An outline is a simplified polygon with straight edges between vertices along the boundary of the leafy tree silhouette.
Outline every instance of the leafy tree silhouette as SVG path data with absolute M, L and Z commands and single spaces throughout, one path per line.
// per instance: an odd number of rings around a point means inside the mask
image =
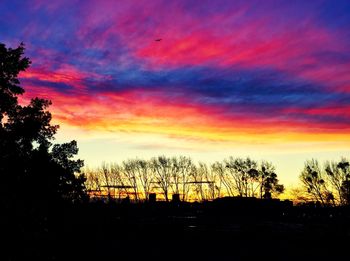
M 326 197 L 328 190 L 326 186 L 327 184 L 324 178 L 324 175 L 321 169 L 317 160 L 313 159 L 305 162 L 305 165 L 299 177 L 304 187 L 307 191 L 313 198 L 316 202 L 320 202 L 323 205 L 327 204 L 326 203 Z
M 24 93 L 24 89 L 19 86 L 20 82 L 17 75 L 28 68 L 31 62 L 27 57 L 23 57 L 24 51 L 23 43 L 16 49 L 6 48 L 5 44 L 0 44 L 0 142 L 0 168 L 6 191 L 8 194 L 15 190 L 20 195 L 25 193 L 26 197 L 37 194 L 45 195 L 44 191 L 51 195 L 51 200 L 58 199 L 78 200 L 84 198 L 84 177 L 81 175 L 76 177 L 75 173 L 79 173 L 83 164 L 83 160 L 73 160 L 72 158 L 77 154 L 78 150 L 76 141 L 64 144 L 52 146 L 52 142 L 59 126 L 50 124 L 52 118 L 51 114 L 47 109 L 52 103 L 48 100 L 37 98 L 32 99 L 29 105 L 25 106 L 21 106 L 18 102 L 17 97 Z
M 83 161 L 73 159 L 78 150 L 76 141 L 58 145 L 51 144 L 58 129 L 58 125 L 51 125 L 52 116 L 48 109 L 51 103 L 48 99 L 33 98 L 28 105 L 22 106 L 18 101 L 18 96 L 25 92 L 21 86 L 18 77 L 19 73 L 26 70 L 32 62 L 28 58 L 23 56 L 25 48 L 23 43 L 13 50 L 0 43 L 0 151 L 1 199 L 2 209 L 6 214 L 2 223 L 10 229 L 9 236 L 25 238 L 26 233 L 29 239 L 34 230 L 39 236 L 49 228 L 47 222 L 50 209 L 66 202 L 74 202 L 86 199 L 85 184 L 85 177 L 81 174 L 77 175 L 83 165 Z

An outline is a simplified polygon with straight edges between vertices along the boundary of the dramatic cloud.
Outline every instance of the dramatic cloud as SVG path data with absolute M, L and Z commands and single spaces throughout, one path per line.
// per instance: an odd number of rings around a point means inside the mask
M 14 47 L 22 40 L 27 46 L 27 54 L 33 61 L 32 67 L 21 75 L 23 84 L 28 91 L 25 97 L 43 96 L 53 100 L 55 117 L 63 123 L 85 129 L 156 133 L 175 137 L 215 140 L 231 140 L 246 134 L 245 139 L 257 134 L 272 136 L 277 133 L 285 133 L 285 139 L 302 140 L 314 134 L 322 140 L 325 134 L 350 135 L 350 23 L 350 6 L 348 1 L 199 1 L 129 1 L 40 1 L 5 0 L 0 3 L 0 41 Z

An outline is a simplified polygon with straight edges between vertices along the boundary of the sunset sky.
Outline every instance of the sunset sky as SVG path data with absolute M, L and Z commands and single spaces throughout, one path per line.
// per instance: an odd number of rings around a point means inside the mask
M 331 160 L 350 155 L 350 1 L 333 0 L 327 1 L 203 1 L 138 0 L 133 1 L 95 0 L 78 1 L 74 0 L 51 1 L 41 0 L 1 0 L 0 5 L 0 42 L 14 48 L 22 41 L 26 46 L 26 54 L 32 61 L 32 67 L 21 75 L 21 83 L 25 90 L 24 101 L 36 96 L 52 100 L 51 110 L 55 122 L 61 126 L 55 142 L 66 142 L 76 138 L 80 149 L 79 156 L 90 167 L 98 166 L 103 162 L 120 162 L 125 159 L 137 157 L 146 159 L 159 155 L 185 155 L 209 163 L 229 157 L 251 157 L 257 160 L 265 159 L 274 162 L 281 182 L 287 185 L 296 184 L 305 159 Z

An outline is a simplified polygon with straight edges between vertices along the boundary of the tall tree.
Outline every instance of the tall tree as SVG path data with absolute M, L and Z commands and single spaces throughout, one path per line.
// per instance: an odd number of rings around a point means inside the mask
M 52 103 L 48 100 L 37 98 L 32 99 L 28 105 L 24 106 L 18 103 L 18 96 L 24 94 L 24 89 L 20 86 L 20 82 L 18 78 L 19 73 L 27 69 L 31 63 L 27 57 L 23 57 L 25 48 L 22 43 L 16 49 L 6 48 L 5 44 L 0 44 L 0 172 L 4 183 L 2 191 L 5 198 L 12 197 L 15 199 L 24 196 L 28 199 L 35 195 L 43 195 L 44 191 L 49 196 L 51 200 L 75 200 L 85 193 L 84 184 L 84 176 L 78 175 L 83 162 L 80 160 L 72 160 L 72 157 L 79 152 L 75 141 L 65 144 L 52 146 L 52 142 L 59 126 L 51 124 L 52 115 L 47 109 Z
M 349 161 L 344 158 L 342 158 L 340 162 L 337 164 L 337 168 L 340 169 L 341 174 L 342 178 L 341 186 L 340 188 L 341 192 L 340 196 L 343 204 L 350 205 L 350 165 Z
M 24 45 L 20 44 L 16 49 L 8 48 L 0 42 L 0 172 L 2 184 L 0 194 L 1 211 L 7 215 L 4 222 L 1 216 L 0 222 L 11 230 L 3 236 L 8 239 L 12 238 L 16 240 L 30 234 L 42 239 L 49 229 L 48 220 L 52 220 L 51 211 L 57 210 L 61 203 L 81 201 L 86 199 L 86 193 L 84 183 L 86 178 L 79 172 L 84 162 L 72 159 L 79 152 L 75 141 L 64 144 L 52 146 L 52 142 L 59 126 L 50 124 L 52 117 L 48 109 L 51 103 L 48 99 L 33 98 L 28 105 L 20 105 L 17 98 L 24 93 L 24 89 L 20 86 L 19 73 L 26 70 L 32 62 L 24 55 Z M 10 255 L 9 260 L 17 260 L 13 251 Z M 25 246 L 17 246 L 18 249 L 29 248 Z
M 190 188 L 189 184 L 190 178 L 195 170 L 195 166 L 190 157 L 180 156 L 177 161 L 178 166 L 178 170 L 180 174 L 181 178 L 181 188 L 182 200 L 185 201 L 188 199 L 189 190 Z
M 231 178 L 228 171 L 226 171 L 227 165 L 227 163 L 223 162 L 214 162 L 216 163 L 212 164 L 212 171 L 216 173 L 219 178 L 219 182 L 218 186 L 219 196 L 221 196 L 221 190 L 223 194 L 224 195 L 233 196 L 235 195 L 234 186 L 235 188 L 234 182 Z M 223 187 L 224 189 L 221 188 Z
M 131 186 L 133 190 L 134 197 L 136 201 L 139 200 L 139 192 L 137 175 L 138 175 L 137 165 L 137 161 L 133 160 L 128 160 L 123 162 L 123 170 L 125 177 L 127 177 L 128 182 L 129 186 Z
M 307 191 L 313 198 L 315 201 L 319 201 L 323 205 L 327 204 L 326 203 L 326 199 L 328 192 L 326 185 L 326 182 L 322 171 L 317 160 L 313 159 L 305 162 L 305 165 L 299 177 L 304 187 Z
M 149 166 L 149 162 L 145 160 L 136 159 L 135 161 L 136 175 L 138 180 L 141 185 L 143 192 L 144 199 L 147 200 L 149 199 L 149 195 L 151 190 L 151 186 L 153 181 L 153 176 L 151 172 L 151 168 Z
M 280 184 L 279 185 L 279 181 L 275 172 L 275 167 L 273 166 L 271 162 L 263 161 L 262 161 L 258 175 L 261 182 L 259 185 L 260 187 L 260 198 L 264 198 L 268 199 L 272 197 L 272 194 L 280 194 L 284 192 L 284 186 Z
M 234 181 L 234 189 L 238 192 L 239 196 L 250 197 L 254 197 L 257 189 L 259 185 L 258 179 L 257 162 L 248 158 L 244 159 L 240 158 L 236 158 L 230 157 L 229 159 L 224 161 L 227 169 L 230 173 L 231 177 Z
M 24 89 L 20 86 L 20 82 L 18 78 L 18 74 L 22 71 L 24 71 L 30 66 L 31 62 L 28 57 L 23 57 L 24 52 L 25 48 L 23 42 L 18 47 L 14 49 L 10 48 L 6 48 L 5 44 L 0 43 L 0 122 L 2 123 L 4 116 L 9 115 L 18 105 L 17 96 L 24 93 Z
M 164 197 L 166 201 L 169 201 L 169 189 L 171 184 L 172 172 L 172 163 L 171 159 L 164 156 L 158 156 L 160 157 L 152 158 L 151 160 L 151 164 L 153 171 L 155 174 L 155 179 L 161 189 L 162 189 Z
M 203 187 L 204 193 L 205 200 L 206 199 L 212 200 L 215 199 L 218 195 L 218 187 L 216 186 L 215 185 L 217 181 L 217 172 L 213 171 L 213 169 L 212 168 L 207 166 L 208 165 L 202 162 L 199 162 L 199 166 L 197 170 L 197 171 L 202 173 L 203 178 L 203 182 L 204 188 Z

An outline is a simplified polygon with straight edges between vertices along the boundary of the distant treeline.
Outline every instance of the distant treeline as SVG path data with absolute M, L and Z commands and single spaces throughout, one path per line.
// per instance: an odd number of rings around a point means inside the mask
M 86 181 L 86 187 L 91 197 L 100 196 L 122 198 L 129 196 L 132 200 L 148 200 L 151 193 L 155 193 L 167 201 L 171 195 L 175 194 L 179 195 L 182 201 L 195 200 L 199 201 L 208 200 L 224 196 L 235 196 L 248 197 L 271 198 L 276 196 L 284 191 L 284 186 L 280 184 L 274 167 L 271 162 L 263 161 L 259 163 L 249 158 L 235 158 L 231 157 L 220 162 L 216 162 L 210 165 L 200 162 L 196 164 L 188 157 L 183 156 L 175 157 L 158 156 L 149 160 L 133 159 L 126 160 L 120 164 L 115 163 L 109 164 L 102 164 L 101 168 L 93 169 L 85 169 Z
M 255 197 L 267 199 L 277 197 L 286 190 L 284 185 L 280 184 L 274 166 L 271 162 L 264 161 L 258 162 L 249 158 L 236 158 L 232 157 L 209 165 L 203 162 L 195 163 L 191 158 L 183 156 L 175 157 L 158 156 L 148 160 L 138 159 L 131 159 L 124 161 L 120 164 L 116 163 L 107 164 L 103 163 L 100 168 L 90 169 L 86 168 L 84 172 L 86 179 L 85 184 L 90 197 L 117 198 L 121 199 L 127 197 L 137 201 L 142 200 L 148 200 L 151 193 L 155 193 L 167 202 L 173 194 L 177 194 L 182 201 L 196 201 L 211 200 L 219 197 L 228 196 Z M 291 190 L 289 195 L 291 199 L 300 202 L 317 202 L 323 206 L 350 205 L 350 164 L 348 159 L 343 158 L 339 161 L 327 161 L 322 165 L 315 159 L 307 160 L 299 178 L 301 182 L 300 186 Z

